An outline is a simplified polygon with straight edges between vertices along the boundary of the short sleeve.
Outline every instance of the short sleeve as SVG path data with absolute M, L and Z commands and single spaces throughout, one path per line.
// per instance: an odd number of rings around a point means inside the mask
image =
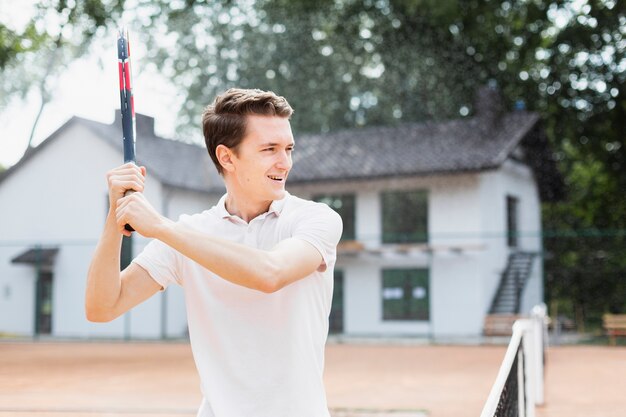
M 332 268 L 336 260 L 336 248 L 342 234 L 343 226 L 341 217 L 333 210 L 326 205 L 321 203 L 315 203 L 315 204 L 303 210 L 298 219 L 292 237 L 306 241 L 315 247 L 322 256 L 323 262 L 318 269 L 319 272 L 324 272 L 329 266 Z
M 152 240 L 145 248 L 132 262 L 138 265 L 148 272 L 151 277 L 160 285 L 165 289 L 172 283 L 182 284 L 180 277 L 181 255 L 176 251 L 162 242 L 157 240 Z

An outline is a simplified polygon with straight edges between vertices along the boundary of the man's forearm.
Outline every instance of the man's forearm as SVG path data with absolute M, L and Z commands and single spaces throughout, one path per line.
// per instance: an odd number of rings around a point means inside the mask
M 108 321 L 108 313 L 112 311 L 119 297 L 121 285 L 120 276 L 120 253 L 122 236 L 117 229 L 114 214 L 108 214 L 103 232 L 95 252 L 88 272 L 85 303 L 87 318 L 92 321 Z
M 254 248 L 224 239 L 207 235 L 184 225 L 166 220 L 155 237 L 174 249 L 225 279 L 235 284 L 265 292 L 273 292 L 280 288 L 282 270 L 271 252 Z

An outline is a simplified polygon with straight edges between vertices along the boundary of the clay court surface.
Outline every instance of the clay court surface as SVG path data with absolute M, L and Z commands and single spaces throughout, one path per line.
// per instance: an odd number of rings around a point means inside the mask
M 109 343 L 41 342 L 0 342 L 0 417 L 97 417 L 193 417 L 200 402 L 199 384 L 188 343 Z M 335 416 L 370 415 L 380 410 L 403 410 L 412 412 L 392 415 L 423 415 L 435 417 L 479 416 L 505 352 L 505 346 L 457 346 L 354 344 L 328 344 L 325 380 L 330 406 Z M 590 346 L 551 347 L 548 352 L 546 375 L 546 405 L 537 409 L 537 417 L 626 417 L 626 347 Z

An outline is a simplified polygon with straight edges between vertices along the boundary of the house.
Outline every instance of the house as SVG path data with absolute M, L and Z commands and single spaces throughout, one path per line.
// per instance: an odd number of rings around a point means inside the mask
M 0 177 L 0 305 L 0 333 L 23 335 L 50 334 L 57 337 L 103 338 L 162 338 L 183 336 L 187 332 L 183 293 L 178 287 L 159 294 L 123 317 L 105 325 L 86 321 L 84 310 L 84 295 L 87 270 L 108 211 L 108 198 L 105 173 L 124 162 L 121 141 L 121 124 L 119 118 L 113 124 L 108 125 L 76 117 L 71 119 Z M 167 216 L 176 219 L 182 213 L 201 211 L 214 204 L 224 192 L 224 186 L 205 150 L 198 146 L 160 138 L 154 135 L 154 119 L 137 114 L 137 145 L 138 163 L 146 166 L 148 175 L 145 193 L 155 207 Z M 130 252 L 138 253 L 148 241 L 135 233 L 132 239 L 132 248 L 126 241 L 123 249 L 127 259 Z
M 484 88 L 476 104 L 476 117 L 433 123 L 415 123 L 348 130 L 321 135 L 296 136 L 294 164 L 287 188 L 294 195 L 326 202 L 343 216 L 344 234 L 338 250 L 333 307 L 330 319 L 331 331 L 352 336 L 410 336 L 445 340 L 481 336 L 489 314 L 524 314 L 543 299 L 543 285 L 540 202 L 560 198 L 562 185 L 537 114 L 525 111 L 501 112 L 496 92 Z M 108 205 L 104 173 L 122 161 L 119 120 L 109 125 L 74 117 L 0 177 L 0 311 L 10 313 L 0 315 L 0 332 L 27 335 L 47 333 L 60 337 L 102 337 L 163 338 L 186 335 L 183 291 L 171 287 L 110 324 L 87 323 L 83 310 L 86 271 L 105 218 Z M 147 198 L 169 218 L 211 207 L 225 190 L 204 148 L 156 137 L 152 119 L 138 114 L 137 161 L 148 168 Z M 135 235 L 122 251 L 138 252 L 148 241 Z
M 291 190 L 302 196 L 326 201 L 340 212 L 344 221 L 344 234 L 337 266 L 337 286 L 344 297 L 335 300 L 344 304 L 334 313 L 343 315 L 332 321 L 337 331 L 352 335 L 397 335 L 426 336 L 442 340 L 480 336 L 488 316 L 527 314 L 533 306 L 543 301 L 542 239 L 540 202 L 561 198 L 563 186 L 537 114 L 520 110 L 508 113 L 502 111 L 497 92 L 489 88 L 480 89 L 475 105 L 476 117 L 434 123 L 414 123 L 391 127 L 372 127 L 301 138 L 294 156 L 294 169 L 290 177 Z

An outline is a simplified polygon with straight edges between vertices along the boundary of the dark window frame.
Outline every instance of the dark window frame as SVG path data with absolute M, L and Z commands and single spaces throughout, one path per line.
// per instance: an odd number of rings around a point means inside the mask
M 511 195 L 506 195 L 506 217 L 507 239 L 507 246 L 510 248 L 517 248 L 519 245 L 519 213 L 520 201 L 518 197 Z
M 344 310 L 345 302 L 345 273 L 344 269 L 339 268 L 334 270 L 334 275 L 333 296 L 329 318 L 329 334 L 340 334 L 344 332 L 345 318 L 345 308 Z
M 414 190 L 401 190 L 385 191 L 380 194 L 381 212 L 381 240 L 383 244 L 406 243 L 428 243 L 429 239 L 428 232 L 428 202 L 429 194 L 427 190 L 420 189 Z M 411 229 L 406 227 L 412 223 Z
M 382 317 L 382 321 L 430 321 L 430 271 L 426 268 L 384 268 L 381 272 L 381 295 Z M 423 298 L 418 298 L 415 294 L 420 294 Z M 425 290 L 425 294 L 420 292 Z

